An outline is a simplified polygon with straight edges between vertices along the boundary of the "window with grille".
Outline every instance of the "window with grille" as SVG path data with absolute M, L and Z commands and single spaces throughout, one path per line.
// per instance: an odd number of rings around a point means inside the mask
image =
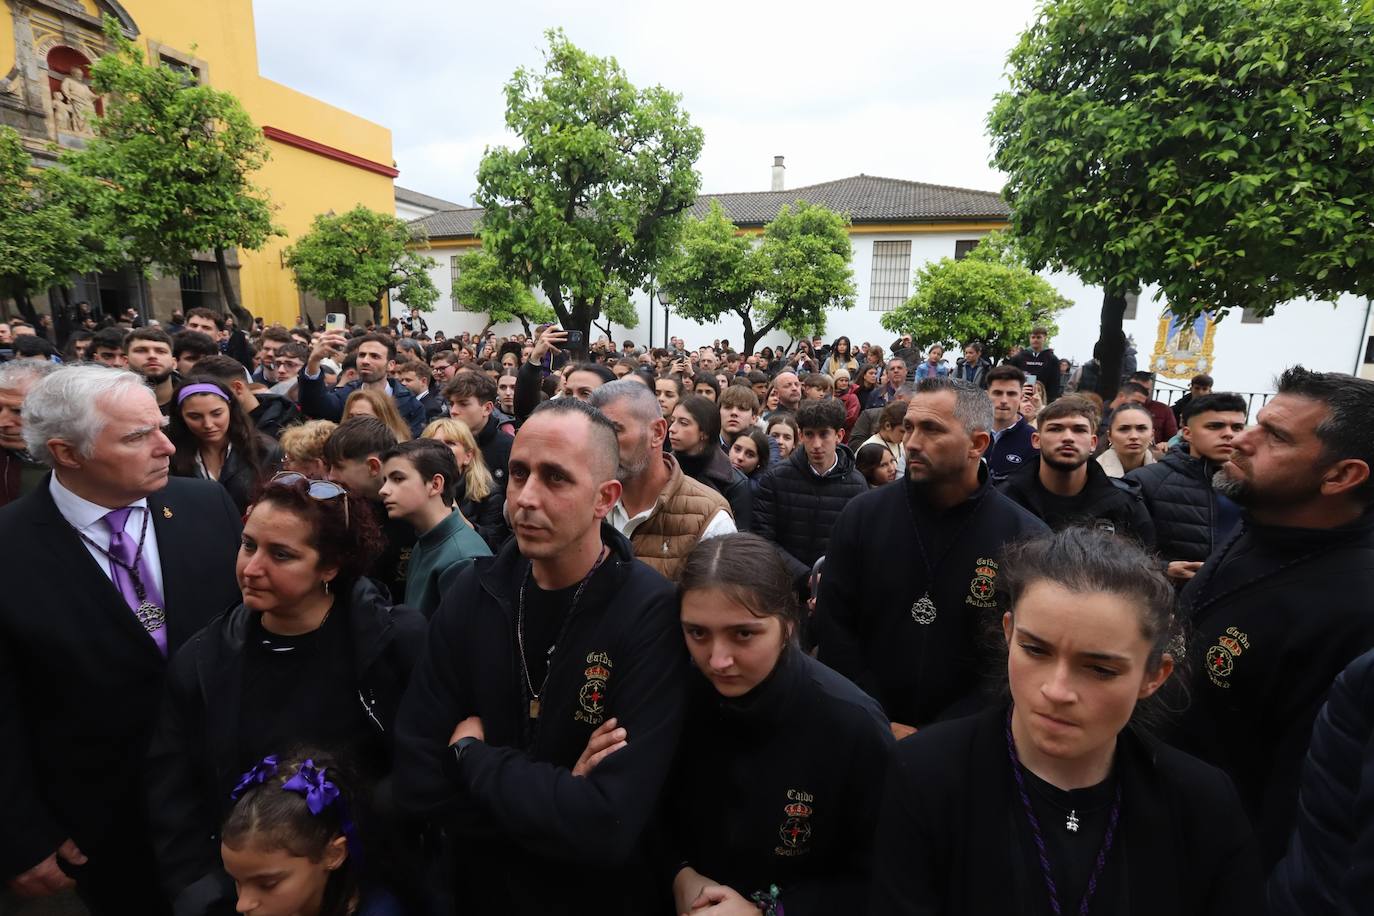
M 911 241 L 875 241 L 873 245 L 873 256 L 870 287 L 870 311 L 889 311 L 904 303 L 909 296 L 911 273 Z
M 460 255 L 450 255 L 450 283 L 452 311 L 461 311 L 457 289 L 457 283 L 460 272 L 459 265 Z

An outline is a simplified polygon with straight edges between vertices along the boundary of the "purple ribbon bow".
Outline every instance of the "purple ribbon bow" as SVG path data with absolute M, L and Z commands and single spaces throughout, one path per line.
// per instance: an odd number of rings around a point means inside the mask
M 282 785 L 283 790 L 293 792 L 304 796 L 307 806 L 312 815 L 319 816 L 340 794 L 340 789 L 326 777 L 327 768 L 317 768 L 312 760 L 308 759 L 301 764 L 296 774 Z
M 232 800 L 237 800 L 242 794 L 255 785 L 259 785 L 276 775 L 279 759 L 276 755 L 269 755 L 243 775 L 238 783 L 229 795 Z

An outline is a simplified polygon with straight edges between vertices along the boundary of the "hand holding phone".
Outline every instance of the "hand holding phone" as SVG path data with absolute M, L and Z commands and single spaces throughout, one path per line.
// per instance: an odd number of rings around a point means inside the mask
M 331 331 L 342 332 L 346 330 L 346 316 L 342 313 L 328 313 L 325 317 L 325 323 L 324 328 L 326 332 Z

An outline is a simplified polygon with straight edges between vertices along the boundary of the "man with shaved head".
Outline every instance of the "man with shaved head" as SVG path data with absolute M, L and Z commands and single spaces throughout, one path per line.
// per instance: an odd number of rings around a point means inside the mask
M 643 836 L 675 752 L 685 701 L 686 670 L 672 589 L 666 579 L 635 558 L 630 542 L 604 521 L 622 496 L 617 428 L 602 412 L 577 398 L 559 398 L 540 405 L 519 429 L 510 454 L 505 510 L 514 534 L 495 557 L 477 559 L 447 588 L 432 621 L 426 653 L 413 677 L 397 720 L 396 802 L 408 814 L 443 822 L 453 847 L 453 894 L 474 912 L 569 913 L 593 899 L 601 912 L 648 913 L 656 907 L 655 870 L 645 861 Z

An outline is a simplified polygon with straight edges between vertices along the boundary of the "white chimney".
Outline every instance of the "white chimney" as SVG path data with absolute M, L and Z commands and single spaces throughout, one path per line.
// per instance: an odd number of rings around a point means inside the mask
M 775 156 L 772 168 L 772 181 L 771 190 L 776 192 L 784 190 L 784 177 L 785 169 L 783 156 Z

